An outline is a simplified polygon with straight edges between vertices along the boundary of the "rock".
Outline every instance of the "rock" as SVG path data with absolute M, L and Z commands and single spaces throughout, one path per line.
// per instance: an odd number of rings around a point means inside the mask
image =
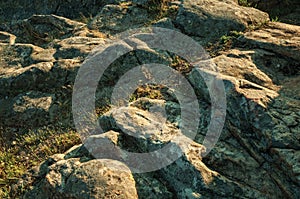
M 39 198 L 94 198 L 138 198 L 133 178 L 129 169 L 123 164 L 117 161 L 105 159 L 99 160 L 90 160 L 86 162 L 81 162 L 77 157 L 65 160 L 61 160 L 49 166 L 49 170 L 43 177 L 36 185 L 35 187 L 24 195 L 24 198 L 30 198 L 34 197 Z
M 104 39 L 102 38 L 93 38 L 79 36 L 73 37 L 72 37 L 57 41 L 55 44 L 58 48 L 54 56 L 55 56 L 56 59 L 73 59 L 77 57 L 82 60 L 87 56 L 89 52 L 91 52 L 93 48 L 99 45 L 103 45 L 104 43 Z
M 272 146 L 276 147 L 285 148 L 296 146 L 297 146 L 297 144 L 296 137 L 291 133 L 289 128 L 287 126 L 283 125 L 276 125 L 272 133 L 272 140 L 273 138 Z
M 276 161 L 283 167 L 281 168 L 286 168 L 287 173 L 290 177 L 292 181 L 296 182 L 298 185 L 299 187 L 300 183 L 300 177 L 299 179 L 300 173 L 300 164 L 299 166 L 300 159 L 300 155 L 299 150 L 287 149 L 272 148 L 271 151 L 275 156 L 276 157 Z
M 81 31 L 85 28 L 86 24 L 68 19 L 60 16 L 52 15 L 34 15 L 29 18 L 15 23 L 8 28 L 11 32 L 17 36 L 16 42 L 26 42 L 41 46 L 54 40 L 54 39 L 61 38 L 71 37 L 76 31 Z
M 255 47 L 257 47 L 271 51 L 293 59 L 299 62 L 299 39 L 298 35 L 300 34 L 300 27 L 298 26 L 285 24 L 277 22 L 270 22 L 267 26 L 258 30 L 245 33 L 240 39 L 249 43 Z M 291 66 L 285 69 L 287 73 L 291 74 L 295 73 L 296 67 Z
M 133 0 L 132 3 L 133 3 L 140 6 L 146 6 L 144 7 L 151 6 L 152 4 L 152 7 L 154 3 L 160 4 L 158 3 L 160 2 L 156 2 L 152 0 Z
M 5 74 L 13 72 L 12 68 L 17 69 L 41 62 L 51 62 L 55 61 L 53 55 L 55 52 L 55 50 L 50 48 L 48 49 L 44 49 L 40 47 L 30 44 L 18 44 L 20 43 L 13 45 L 12 46 L 4 44 L 0 45 L 0 51 L 1 55 L 3 58 L 1 60 L 2 66 L 0 70 L 0 75 Z
M 146 97 L 141 97 L 131 103 L 130 102 L 130 106 L 136 107 L 143 110 L 147 110 L 151 109 L 152 111 L 156 110 L 157 111 L 160 110 L 164 112 L 165 111 L 166 122 L 167 121 L 168 121 L 175 124 L 178 124 L 180 120 L 180 106 L 176 101 L 175 103 L 173 98 L 169 99 L 162 100 L 150 99 Z M 158 110 L 154 109 L 156 108 L 154 107 L 159 108 Z
M 176 29 L 171 19 L 166 17 L 167 18 L 163 18 L 156 22 L 152 24 L 154 27 L 158 27 L 165 28 L 169 29 L 176 30 Z
M 3 75 L 2 76 L 0 80 L 1 90 L 1 95 L 7 96 L 10 95 L 15 94 L 33 89 L 42 89 L 43 85 L 45 85 L 45 81 L 50 78 L 49 73 L 53 67 L 53 64 L 50 62 L 40 62 L 42 63 L 35 64 L 27 67 L 12 71 L 8 69 L 8 71 Z M 12 89 L 13 90 L 7 90 L 8 87 Z
M 297 8 L 293 11 L 289 13 L 286 15 L 281 16 L 279 20 L 280 20 L 280 22 L 284 23 L 291 24 L 299 26 L 300 24 L 299 20 L 300 18 L 300 13 L 299 15 L 300 9 L 300 5 L 298 5 L 298 8 Z M 275 18 L 276 20 L 276 17 Z
M 50 111 L 55 99 L 53 95 L 36 92 L 27 92 L 27 93 L 19 95 L 12 99 L 8 98 L 0 101 L 1 112 L 0 112 L 2 120 L 1 121 L 1 125 L 10 126 L 42 126 L 51 123 L 50 117 L 51 119 Z
M 13 148 L 19 144 L 8 139 L 16 134 L 50 126 L 74 128 L 71 101 L 83 102 L 90 93 L 86 89 L 97 75 L 83 74 L 84 86 L 78 98 L 72 99 L 73 86 L 77 73 L 83 62 L 102 67 L 101 61 L 92 62 L 93 57 L 115 39 L 115 34 L 131 28 L 151 26 L 167 28 L 185 33 L 204 45 L 217 41 L 221 36 L 230 37 L 227 43 L 216 43 L 217 52 L 211 52 L 212 58 L 206 56 L 207 62 L 198 63 L 204 77 L 185 60 L 174 53 L 152 48 L 155 41 L 147 45 L 142 38 L 147 38 L 148 34 L 139 34 L 119 44 L 120 49 L 131 51 L 115 60 L 105 71 L 99 82 L 91 85 L 96 87 L 95 100 L 96 113 L 100 115 L 98 121 L 102 129 L 88 129 L 80 134 L 83 144 L 75 146 L 65 153 L 52 156 L 20 179 L 16 186 L 11 186 L 12 198 L 78 198 L 248 198 L 299 198 L 300 101 L 299 82 L 299 27 L 280 23 L 268 22 L 268 15 L 258 10 L 239 6 L 236 0 L 174 1 L 166 2 L 163 12 L 159 11 L 161 4 L 153 5 L 156 1 L 93 1 L 85 0 L 75 3 L 51 1 L 43 2 L 44 8 L 38 3 L 26 14 L 30 3 L 25 0 L 14 6 L 23 5 L 24 12 L 15 12 L 15 18 L 30 13 L 29 18 L 1 25 L 0 41 L 0 115 L 1 143 L 9 140 Z M 122 77 L 140 64 L 160 63 L 178 70 L 191 86 L 190 90 L 194 90 L 197 100 L 187 102 L 190 111 L 199 110 L 201 118 L 197 121 L 198 116 L 182 117 L 183 106 L 173 90 L 161 85 L 146 85 L 131 87 L 130 103 L 123 103 L 107 106 L 113 91 L 123 97 L 126 82 Z M 207 156 L 203 142 L 208 136 L 211 121 L 218 121 L 214 124 L 223 130 L 218 141 Z M 222 82 L 226 93 L 226 116 L 224 126 L 221 118 L 225 115 L 213 109 L 213 104 L 221 105 L 223 101 L 219 100 L 223 88 Z M 64 17 L 69 16 L 79 17 L 81 10 L 86 17 L 88 7 L 95 17 L 85 18 L 81 23 Z M 151 72 L 144 70 L 144 78 L 163 73 L 163 67 Z M 198 128 L 191 132 L 181 129 L 183 121 L 189 127 L 195 124 Z M 195 51 L 179 42 L 175 43 L 183 50 Z M 113 50 L 106 57 L 118 56 L 118 51 Z M 128 80 L 141 80 L 133 73 Z M 208 88 L 216 88 L 217 92 L 212 94 Z M 210 81 L 210 77 L 216 78 L 220 82 Z M 11 2 L 0 7 L 7 9 Z M 13 8 L 6 13 L 12 16 Z M 234 35 L 232 31 L 244 31 Z M 144 50 L 136 50 L 137 45 Z M 170 76 L 164 79 L 177 79 Z M 178 92 L 180 97 L 185 92 Z M 60 13 L 64 16 L 53 15 Z
M 213 0 L 205 1 L 197 1 L 187 0 L 182 4 L 180 8 L 177 16 L 174 23 L 186 34 L 192 36 L 197 37 L 201 44 L 206 44 L 215 40 L 228 33 L 233 30 L 238 31 L 244 31 L 247 27 L 260 25 L 269 21 L 268 14 L 252 8 L 244 8 L 234 4 L 231 1 L 227 2 Z
M 147 23 L 150 23 L 151 20 L 153 20 L 153 15 L 150 15 L 146 9 L 138 7 L 133 6 L 111 5 L 108 5 L 104 6 L 100 13 L 95 17 L 93 19 L 89 24 L 89 28 L 96 29 L 97 29 L 102 32 L 106 32 L 110 34 L 119 33 L 129 29 L 138 28 L 143 26 Z
M 16 36 L 9 33 L 0 31 L 0 43 L 9 43 L 7 44 L 13 45 L 15 42 Z
M 18 1 L 7 3 L 1 2 L 0 6 L 5 12 L 2 13 L 3 17 L 1 15 L 1 20 L 7 21 L 10 20 L 15 20 L 28 18 L 34 14 L 38 14 L 42 15 L 53 14 L 67 17 L 73 19 L 83 17 L 89 17 L 89 15 L 95 15 L 101 7 L 107 4 L 118 3 L 120 0 L 105 0 L 107 1 L 99 0 L 82 0 L 84 1 L 76 0 L 71 2 L 73 3 L 67 2 L 62 2 L 58 0 L 48 0 L 44 2 L 35 2 L 33 5 L 32 2 L 27 0 L 23 1 L 19 0 Z
M 228 75 L 234 77 L 238 79 L 244 79 L 259 85 L 276 91 L 278 88 L 273 82 L 273 81 L 270 77 L 270 73 L 266 73 L 265 70 L 260 69 L 261 65 L 257 65 L 252 59 L 258 57 L 255 61 L 258 59 L 263 59 L 258 55 L 262 55 L 263 52 L 257 49 L 250 51 L 242 51 L 237 49 L 233 49 L 222 53 L 222 55 L 214 58 L 213 61 L 216 65 L 217 69 L 220 73 Z
M 170 191 L 169 188 L 165 186 L 163 182 L 156 178 L 154 173 L 146 173 L 144 174 L 133 174 L 134 178 L 136 182 L 136 186 L 139 198 L 157 198 L 166 199 L 173 198 L 174 196 L 171 189 Z
M 284 122 L 285 122 L 288 127 L 296 126 L 298 123 L 293 116 L 286 116 L 282 118 Z

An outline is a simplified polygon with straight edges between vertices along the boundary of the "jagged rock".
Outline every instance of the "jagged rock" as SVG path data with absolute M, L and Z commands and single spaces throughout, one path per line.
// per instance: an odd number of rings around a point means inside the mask
M 216 65 L 218 72 L 230 76 L 240 79 L 248 80 L 250 82 L 255 83 L 259 85 L 276 91 L 278 89 L 271 78 L 273 75 L 270 77 L 269 73 L 266 74 L 263 69 L 257 68 L 263 66 L 257 64 L 253 60 L 253 58 L 266 54 L 271 56 L 275 54 L 257 49 L 249 51 L 242 51 L 237 49 L 233 49 L 222 53 L 222 55 L 214 58 L 213 61 Z M 240 87 L 244 87 L 241 84 Z
M 145 153 L 150 151 L 154 151 L 161 148 L 166 144 L 171 141 L 171 139 L 181 134 L 175 127 L 166 121 L 166 115 L 164 115 L 164 106 L 161 106 L 164 101 L 160 100 L 152 101 L 153 105 L 154 106 L 150 106 L 153 113 L 149 113 L 146 111 L 133 107 L 123 107 L 114 109 L 107 113 L 99 119 L 100 124 L 104 126 L 104 130 L 107 129 L 112 129 L 124 132 L 128 138 L 128 143 L 131 142 L 135 143 L 135 147 L 137 147 L 139 152 Z
M 276 158 L 275 158 L 278 164 L 282 165 L 283 168 L 287 168 L 287 175 L 289 175 L 290 179 L 298 184 L 299 187 L 300 185 L 300 164 L 299 166 L 300 159 L 300 155 L 299 150 L 290 149 L 272 148 L 271 153 L 275 155 Z
M 251 26 L 257 26 L 265 23 L 269 21 L 268 14 L 252 8 L 246 8 L 239 6 L 232 2 L 228 2 L 212 0 L 201 1 L 199 0 L 185 0 L 179 10 L 176 18 L 174 23 L 186 34 L 191 36 L 198 37 L 197 39 L 203 44 L 207 44 L 207 43 L 217 39 L 233 30 L 242 31 Z
M 231 30 L 241 31 L 250 26 L 256 26 L 265 23 L 269 20 L 267 14 L 252 8 L 244 8 L 239 6 L 233 1 L 223 2 L 225 1 L 185 1 L 182 3 L 177 3 L 180 7 L 179 11 L 173 23 L 185 33 L 191 36 L 198 37 L 202 44 L 206 44 L 224 35 L 228 34 Z M 168 28 L 173 28 L 172 22 L 153 22 L 155 19 L 151 13 L 151 8 L 144 5 L 153 4 L 152 0 L 151 1 L 133 2 L 133 5 L 106 5 L 96 17 L 89 23 L 89 27 L 91 28 L 110 33 L 118 33 L 129 29 L 142 27 L 148 24 L 153 24 L 156 26 Z M 159 6 L 158 4 L 151 6 Z
M 184 71 L 183 75 L 192 86 L 198 98 L 201 117 L 196 135 L 192 140 L 177 128 L 181 126 L 181 105 L 175 95 L 164 89 L 158 99 L 140 98 L 124 107 L 114 107 L 98 119 L 104 133 L 99 135 L 97 130 L 82 136 L 84 144 L 75 146 L 65 153 L 54 155 L 20 181 L 20 189 L 28 189 L 25 198 L 104 198 L 117 196 L 123 198 L 299 198 L 300 177 L 299 166 L 300 133 L 299 40 L 299 27 L 280 23 L 268 22 L 267 14 L 252 8 L 238 7 L 237 0 L 177 1 L 169 3 L 180 7 L 179 12 L 160 20 L 152 13 L 154 9 L 144 6 L 153 1 L 144 1 L 124 2 L 117 5 L 111 5 L 117 1 L 92 1 L 100 3 L 91 10 L 95 13 L 100 12 L 88 25 L 54 15 L 35 15 L 26 20 L 1 26 L 7 32 L 0 32 L 0 66 L 0 127 L 14 127 L 27 129 L 50 125 L 72 125 L 71 106 L 72 87 L 79 68 L 84 59 L 97 44 L 100 50 L 114 38 L 107 35 L 138 27 L 152 25 L 181 31 L 195 38 L 203 45 L 215 40 L 233 30 L 238 31 L 249 29 L 235 40 L 233 46 L 226 46 L 211 59 L 217 71 L 205 71 L 210 75 L 222 80 L 226 92 L 227 112 L 224 128 L 217 143 L 208 155 L 203 158 L 204 148 L 201 144 L 205 138 L 211 118 L 212 102 L 219 96 L 211 96 L 207 85 L 195 68 Z M 105 104 L 119 79 L 126 73 L 138 65 L 149 63 L 158 63 L 172 66 L 177 61 L 172 53 L 146 48 L 144 42 L 136 37 L 118 45 L 125 49 L 132 50 L 134 46 L 143 46 L 146 50 L 137 50 L 121 57 L 109 66 L 100 80 L 96 94 L 96 107 Z M 160 150 L 170 143 L 169 153 L 154 153 L 154 157 L 162 157 L 162 161 L 141 160 L 124 152 L 142 153 Z M 130 170 L 139 171 L 141 165 L 152 166 L 157 162 L 160 169 L 145 173 L 132 174 Z M 61 13 L 68 7 L 66 2 L 62 2 L 54 13 Z M 168 166 L 160 164 L 178 155 L 182 155 Z M 14 37 L 11 33 L 16 34 L 18 42 L 36 43 L 39 47 L 29 44 L 13 43 Z M 84 89 L 78 100 L 83 101 L 88 93 Z M 47 1 L 45 13 L 52 9 L 53 4 Z M 87 63 L 97 53 L 96 48 L 87 59 Z M 188 124 L 195 124 L 195 118 L 190 118 Z M 86 84 L 91 80 L 87 73 Z M 86 6 L 94 4 L 88 0 Z M 114 168 L 124 168 L 120 172 Z M 70 5 L 73 9 L 78 5 Z M 181 138 L 173 140 L 174 136 Z M 140 86 L 135 93 L 141 90 Z M 185 65 L 184 61 L 178 63 Z
M 165 184 L 155 177 L 155 173 L 146 173 L 142 174 L 133 174 L 134 178 L 136 182 L 136 185 L 139 198 L 156 198 L 165 199 L 174 198 L 174 194 L 172 192 L 169 188 L 165 186 Z
M 299 42 L 300 27 L 298 26 L 285 24 L 277 22 L 271 22 L 265 27 L 258 30 L 248 32 L 243 35 L 240 39 L 249 43 L 255 47 L 268 50 L 276 53 L 293 59 L 299 62 L 300 58 L 299 57 L 299 52 L 300 48 L 299 46 Z M 291 66 L 285 69 L 288 73 L 293 74 L 294 72 L 300 66 Z
M 124 107 L 120 107 L 117 111 L 111 111 L 116 114 L 115 119 L 118 124 L 120 133 L 109 131 L 103 134 L 97 135 L 93 135 L 87 138 L 84 145 L 74 147 L 58 160 L 50 165 L 46 162 L 39 167 L 44 170 L 36 178 L 35 186 L 25 196 L 44 194 L 44 192 L 38 191 L 47 186 L 47 196 L 67 197 L 70 193 L 69 189 L 76 186 L 71 186 L 73 177 L 79 172 L 85 173 L 89 174 L 82 165 L 86 163 L 74 163 L 79 161 L 89 163 L 92 157 L 117 159 L 121 161 L 126 161 L 128 157 L 119 149 L 124 147 L 134 149 L 141 151 L 145 151 L 145 147 L 149 149 L 149 142 L 146 146 L 144 142 L 147 136 L 152 144 L 159 144 L 158 140 L 171 140 L 168 132 L 176 135 L 173 130 L 164 129 L 165 133 L 159 134 L 154 134 L 151 132 L 158 132 L 161 127 L 156 125 L 157 122 L 150 122 L 154 120 L 155 112 L 151 113 L 131 107 L 126 109 L 133 111 L 125 111 Z M 204 149 L 202 145 L 198 144 L 187 138 L 182 137 L 182 139 L 175 141 L 170 141 L 177 145 L 176 150 L 180 150 L 184 155 L 167 167 L 163 167 L 156 172 L 134 175 L 134 179 L 138 181 L 137 186 L 138 194 L 141 199 L 150 195 L 157 196 L 164 196 L 169 199 L 173 196 L 181 198 L 184 197 L 190 198 L 205 197 L 225 198 L 223 197 L 237 198 L 241 195 L 251 198 L 263 198 L 268 192 L 261 191 L 252 188 L 251 179 L 245 180 L 242 185 L 228 178 L 208 168 L 202 161 L 201 155 Z M 256 168 L 255 172 L 259 171 L 259 164 L 252 158 L 239 152 L 235 153 L 227 145 L 228 149 L 222 147 L 218 148 L 220 161 L 225 160 L 240 160 L 233 163 L 243 167 L 239 168 Z M 117 118 L 122 117 L 122 113 L 127 113 L 131 118 L 139 117 L 129 123 Z M 242 181 L 245 176 L 238 176 L 242 173 L 236 173 L 236 167 L 234 166 L 224 174 L 230 172 Z M 78 189 L 90 191 L 84 186 L 86 182 L 81 182 Z M 267 177 L 263 176 L 251 177 L 255 182 Z M 145 189 L 149 183 L 150 178 L 153 191 Z M 53 180 L 59 177 L 64 179 L 71 172 L 70 178 L 64 180 Z M 154 100 L 150 102 L 159 106 L 162 101 Z M 167 184 L 167 189 L 157 181 Z M 170 158 L 171 154 L 159 154 Z M 63 186 L 58 183 L 62 181 L 66 183 Z M 269 185 L 265 185 L 261 188 L 267 189 Z M 94 175 L 102 180 L 103 176 Z M 75 198 L 77 192 L 72 189 Z M 111 163 L 107 159 L 103 159 L 107 163 Z M 132 128 L 127 125 L 132 125 L 137 128 Z M 141 134 L 142 129 L 147 130 Z M 93 178 L 86 178 L 89 180 L 95 179 Z M 131 162 L 134 166 L 136 163 Z M 63 167 L 64 170 L 58 169 Z M 90 153 L 85 150 L 88 149 Z M 146 121 L 147 125 L 144 125 Z M 133 159 L 128 160 L 133 161 Z
M 143 110 L 148 110 L 151 108 L 152 111 L 154 111 L 158 112 L 160 109 L 161 112 L 165 114 L 161 115 L 166 117 L 166 121 L 168 121 L 175 124 L 178 124 L 180 120 L 179 116 L 180 114 L 180 105 L 176 102 L 174 102 L 174 98 L 168 98 L 170 99 L 165 98 L 165 100 L 150 99 L 146 97 L 141 97 L 129 104 L 131 106 L 136 107 Z M 157 109 L 158 107 L 158 111 Z

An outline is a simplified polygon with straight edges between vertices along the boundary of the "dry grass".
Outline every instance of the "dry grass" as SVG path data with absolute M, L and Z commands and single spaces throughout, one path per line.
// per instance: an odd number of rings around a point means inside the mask
M 13 135 L 16 136 L 14 139 L 6 140 L 8 139 L 7 135 L 12 129 L 7 128 L 0 131 L 0 198 L 12 198 L 10 195 L 11 185 L 17 182 L 18 178 L 22 176 L 26 171 L 33 167 L 38 165 L 48 157 L 54 154 L 58 153 L 62 153 L 74 145 L 78 144 L 81 142 L 78 134 L 74 131 L 70 129 L 61 129 L 45 127 L 43 128 L 31 130 L 27 133 L 23 135 Z

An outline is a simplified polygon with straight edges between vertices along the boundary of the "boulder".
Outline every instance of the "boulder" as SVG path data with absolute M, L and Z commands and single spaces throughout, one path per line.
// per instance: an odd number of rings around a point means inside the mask
M 243 31 L 247 28 L 252 27 L 259 26 L 269 21 L 268 14 L 253 8 L 247 8 L 236 5 L 234 2 L 230 1 L 204 0 L 185 0 L 179 9 L 177 16 L 174 22 L 179 28 L 183 32 L 188 35 L 196 38 L 200 43 L 205 45 L 209 42 L 212 42 L 224 35 L 226 35 L 231 31 Z
M 38 175 L 42 179 L 36 183 L 34 187 L 24 195 L 24 198 L 79 198 L 123 198 L 121 199 L 130 198 L 138 198 L 135 186 L 135 182 L 128 167 L 120 162 L 107 159 L 83 161 L 78 158 L 63 159 L 63 156 L 60 161 L 55 162 L 47 167 L 45 171 L 41 170 Z M 40 168 L 42 168 L 42 164 Z

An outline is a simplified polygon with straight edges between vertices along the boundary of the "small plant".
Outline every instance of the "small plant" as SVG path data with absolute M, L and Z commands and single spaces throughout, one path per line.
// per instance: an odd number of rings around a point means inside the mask
M 279 20 L 278 16 L 275 16 L 275 18 L 272 18 L 271 21 L 274 22 L 279 22 Z
M 223 44 L 227 44 L 232 38 L 232 37 L 227 35 L 223 35 L 220 39 L 221 43 Z

